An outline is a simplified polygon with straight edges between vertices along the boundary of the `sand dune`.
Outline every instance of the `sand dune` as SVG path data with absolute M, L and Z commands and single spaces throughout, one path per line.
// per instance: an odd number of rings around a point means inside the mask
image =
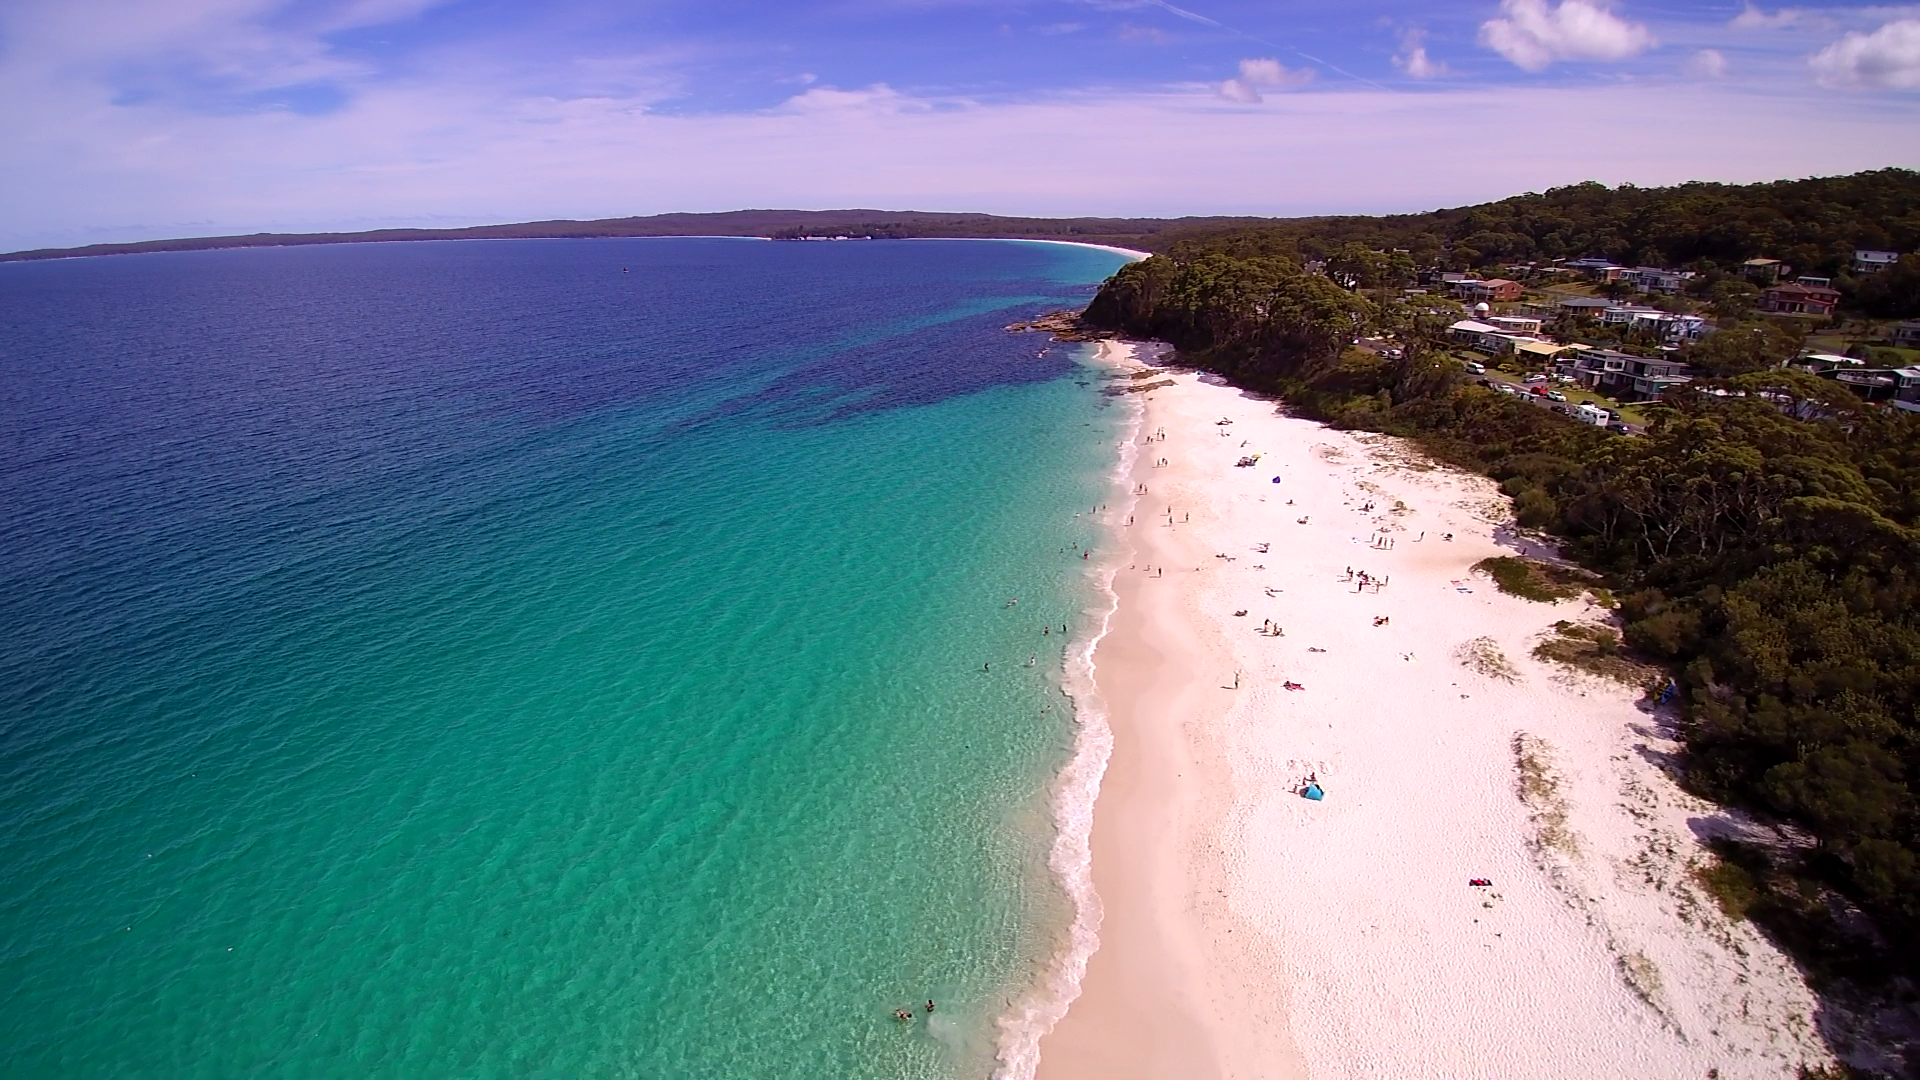
M 1606 614 L 1584 599 L 1548 606 L 1501 594 L 1472 565 L 1527 544 L 1509 529 L 1506 502 L 1489 480 L 1431 466 L 1393 439 L 1330 431 L 1194 372 L 1172 372 L 1170 384 L 1143 396 L 1138 455 L 1114 524 L 1118 613 L 1094 657 L 1097 690 L 1114 728 L 1114 750 L 1093 819 L 1093 876 L 1106 914 L 1080 997 L 1041 1047 L 1039 1077 L 1708 1077 L 1778 1077 L 1829 1059 L 1812 1026 L 1816 1001 L 1793 966 L 1746 925 L 1730 923 L 1693 880 L 1705 833 L 1731 823 L 1728 813 L 1683 794 L 1660 765 L 1677 747 L 1636 689 L 1534 658 L 1533 649 L 1557 620 L 1598 620 Z M 1109 363 L 1138 367 L 1137 346 L 1106 345 Z M 1322 802 L 1297 794 L 1309 774 L 1325 787 Z

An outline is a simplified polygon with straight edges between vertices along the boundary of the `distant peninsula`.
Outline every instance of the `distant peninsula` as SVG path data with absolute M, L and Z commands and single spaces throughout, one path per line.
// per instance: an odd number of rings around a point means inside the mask
M 716 213 L 679 213 L 591 220 L 557 220 L 438 229 L 398 228 L 336 233 L 258 233 L 49 248 L 0 253 L 0 262 L 159 252 L 353 243 L 472 239 L 656 237 L 671 236 L 729 236 L 799 239 L 846 237 L 879 239 L 942 238 L 1043 239 L 1157 249 L 1175 234 L 1261 225 L 1274 219 L 1249 217 L 1119 218 L 1033 218 L 964 213 L 856 209 L 812 211 L 751 209 Z

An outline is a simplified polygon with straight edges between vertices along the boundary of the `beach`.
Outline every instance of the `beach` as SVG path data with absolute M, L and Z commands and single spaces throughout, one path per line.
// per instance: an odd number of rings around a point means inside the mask
M 1831 1060 L 1817 1032 L 1818 1003 L 1795 968 L 1748 925 L 1728 919 L 1697 881 L 1710 837 L 1752 828 L 1737 815 L 1685 794 L 1667 771 L 1679 747 L 1670 719 L 1644 703 L 1644 689 L 1534 656 L 1558 623 L 1599 624 L 1608 614 L 1589 597 L 1542 604 L 1501 593 L 1474 565 L 1489 556 L 1553 554 L 1512 526 L 1507 502 L 1491 480 L 1432 465 L 1397 439 L 1331 430 L 1197 372 L 1169 369 L 1136 379 L 1155 346 L 1103 343 L 1102 362 L 1117 373 L 1139 415 L 1109 516 L 1115 610 L 1093 654 L 1092 708 L 1112 727 L 1112 750 L 1093 811 L 1090 869 L 1099 904 L 1098 945 L 1065 1016 L 1040 1043 L 1039 1078 L 1152 1077 L 1784 1076 Z

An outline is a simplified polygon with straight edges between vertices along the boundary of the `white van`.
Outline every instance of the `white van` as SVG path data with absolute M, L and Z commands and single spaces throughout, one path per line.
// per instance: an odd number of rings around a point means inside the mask
M 1572 415 L 1583 422 L 1596 426 L 1606 426 L 1612 419 L 1611 413 L 1607 410 L 1590 404 L 1581 404 L 1574 407 Z
M 1481 375 L 1486 374 L 1486 367 L 1483 363 L 1469 361 L 1465 363 L 1466 370 L 1474 374 Z

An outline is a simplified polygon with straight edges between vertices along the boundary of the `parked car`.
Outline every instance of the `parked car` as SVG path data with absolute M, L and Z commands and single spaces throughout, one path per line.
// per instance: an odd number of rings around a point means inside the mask
M 1558 391 L 1550 391 L 1545 396 L 1550 400 L 1558 402 L 1565 402 L 1568 400 L 1565 394 Z
M 1543 386 L 1535 385 L 1528 390 L 1532 395 L 1546 397 L 1548 390 Z
M 1555 404 L 1550 407 L 1553 412 L 1564 415 L 1568 413 L 1568 407 L 1563 404 Z
M 1466 369 L 1470 372 L 1476 374 L 1485 374 L 1486 368 L 1484 364 L 1470 361 L 1465 364 Z
M 1548 381 L 1549 376 L 1543 373 L 1533 373 L 1525 376 L 1523 381 L 1526 383 L 1539 383 Z
M 1625 422 L 1615 421 L 1606 425 L 1606 430 L 1619 434 L 1631 434 L 1632 430 Z

